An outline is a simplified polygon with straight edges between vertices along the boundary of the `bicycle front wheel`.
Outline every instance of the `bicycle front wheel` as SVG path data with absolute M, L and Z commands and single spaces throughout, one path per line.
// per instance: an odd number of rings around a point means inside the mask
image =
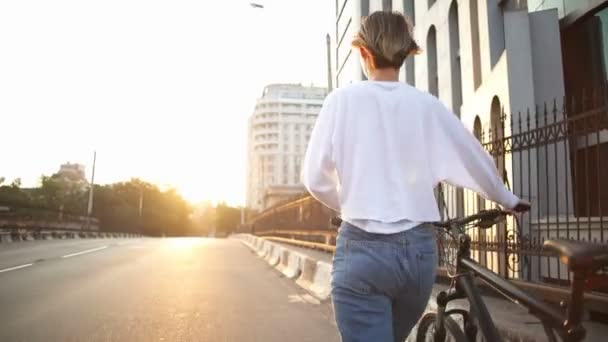
M 444 324 L 445 330 L 443 333 L 436 330 L 436 326 L 437 314 L 433 312 L 425 314 L 419 322 L 416 338 L 416 342 L 467 342 L 467 339 L 457 322 L 448 316 L 444 317 Z

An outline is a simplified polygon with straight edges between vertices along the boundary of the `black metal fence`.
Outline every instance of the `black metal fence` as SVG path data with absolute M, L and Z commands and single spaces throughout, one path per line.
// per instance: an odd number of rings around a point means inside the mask
M 499 173 L 508 187 L 516 194 L 532 203 L 531 211 L 488 230 L 475 229 L 470 232 L 473 239 L 474 259 L 507 278 L 536 282 L 566 285 L 571 279 L 567 269 L 557 258 L 542 252 L 542 245 L 545 240 L 552 238 L 574 239 L 606 244 L 608 238 L 608 108 L 601 93 L 596 93 L 594 97 L 578 102 L 572 101 L 555 102 L 532 111 L 507 116 L 503 113 L 485 127 L 476 127 L 476 134 L 495 161 Z M 441 209 L 449 217 L 471 214 L 494 205 L 472 192 L 444 184 L 440 187 L 443 194 L 439 199 Z M 449 247 L 446 239 L 442 264 L 452 265 L 456 251 Z

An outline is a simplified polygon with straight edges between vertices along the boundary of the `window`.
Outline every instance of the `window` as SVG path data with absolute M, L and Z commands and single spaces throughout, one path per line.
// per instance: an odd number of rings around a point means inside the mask
M 428 8 L 431 8 L 432 6 L 436 1 L 437 0 L 428 0 Z
M 476 90 L 481 84 L 481 73 L 480 50 L 479 23 L 478 16 L 478 7 L 477 0 L 469 0 L 470 14 L 471 37 L 472 57 L 473 70 L 474 86 Z
M 428 88 L 428 92 L 437 97 L 438 97 L 438 83 L 437 58 L 437 53 L 436 32 L 435 27 L 431 26 L 428 33 L 427 38 L 427 58 Z
M 450 53 L 450 59 L 452 82 L 452 109 L 460 118 L 460 108 L 462 105 L 462 84 L 461 69 L 460 50 L 459 27 L 458 8 L 456 0 L 452 0 L 449 12 L 448 23 L 449 21 Z
M 415 56 L 409 56 L 405 62 L 405 66 L 404 70 L 405 74 L 405 79 L 408 84 L 415 86 L 416 82 L 415 77 Z M 412 26 L 415 26 L 415 0 L 404 0 L 404 13 Z
M 383 0 L 382 3 L 382 10 L 385 11 L 391 11 L 392 9 L 392 0 Z

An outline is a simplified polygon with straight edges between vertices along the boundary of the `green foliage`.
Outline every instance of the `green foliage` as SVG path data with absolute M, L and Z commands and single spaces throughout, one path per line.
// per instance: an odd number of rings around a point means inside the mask
M 193 234 L 190 220 L 191 206 L 173 189 L 162 191 L 156 186 L 138 179 L 133 179 L 129 181 L 106 185 L 95 185 L 92 217 L 99 218 L 101 231 L 112 231 L 141 233 L 154 236 L 177 236 Z M 22 212 L 28 208 L 32 213 L 41 209 L 48 209 L 74 215 L 85 216 L 88 206 L 89 184 L 55 175 L 51 176 L 42 176 L 40 186 L 34 189 L 20 189 L 21 182 L 18 178 L 9 185 L 0 186 L 0 203 L 17 208 Z M 142 209 L 140 213 L 140 199 L 142 199 Z
M 21 184 L 21 180 L 18 178 L 13 181 L 10 185 L 2 185 L 6 179 L 4 177 L 0 177 L 0 204 L 13 204 L 22 206 L 26 206 L 30 204 L 30 197 L 24 190 L 20 189 Z
M 190 226 L 189 216 L 191 212 L 190 205 L 173 189 L 162 191 L 155 185 L 136 179 L 130 181 L 101 186 L 95 186 L 94 193 L 94 200 L 93 215 L 101 221 L 102 229 L 106 231 L 139 232 L 147 235 L 158 236 L 177 236 L 188 235 Z M 141 216 L 140 213 L 140 200 L 142 204 Z
M 230 207 L 223 203 L 222 203 L 217 206 L 215 210 L 216 220 L 215 219 L 216 227 L 216 236 L 226 236 L 235 231 L 240 222 L 240 214 L 241 216 L 240 208 Z

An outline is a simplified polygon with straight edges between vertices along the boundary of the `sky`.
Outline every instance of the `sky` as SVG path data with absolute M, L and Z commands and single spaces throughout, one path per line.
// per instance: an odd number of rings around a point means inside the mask
M 191 202 L 208 201 L 242 205 L 245 201 L 247 120 L 265 85 L 271 83 L 301 83 L 307 85 L 327 86 L 325 36 L 333 28 L 334 2 L 326 0 L 259 0 L 265 9 L 251 8 L 249 1 L 125 0 L 86 1 L 78 0 L 0 1 L 0 176 L 10 181 L 19 177 L 25 187 L 38 185 L 40 176 L 55 173 L 63 162 L 84 163 L 89 179 L 93 158 L 93 151 L 97 151 L 95 183 L 106 184 L 136 177 L 155 183 L 162 188 L 175 187 Z

